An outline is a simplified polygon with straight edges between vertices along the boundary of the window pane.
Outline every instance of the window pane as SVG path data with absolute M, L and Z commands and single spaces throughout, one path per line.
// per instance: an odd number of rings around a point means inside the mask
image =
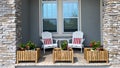
M 43 19 L 43 31 L 56 32 L 57 32 L 57 23 L 56 25 L 57 21 L 56 19 Z
M 47 3 L 43 3 L 43 18 L 57 18 L 57 7 L 56 2 L 51 2 L 49 3 L 48 1 Z
M 72 32 L 77 31 L 77 18 L 64 18 L 64 32 Z
M 78 0 L 64 0 L 63 3 L 63 11 L 64 25 L 64 32 L 72 32 L 77 31 L 78 27 Z
M 78 17 L 78 2 L 68 2 L 64 1 L 63 4 L 63 17 Z
M 56 32 L 57 32 L 57 5 L 56 0 L 44 0 L 42 3 L 42 7 L 43 11 L 42 9 L 43 13 L 43 31 Z

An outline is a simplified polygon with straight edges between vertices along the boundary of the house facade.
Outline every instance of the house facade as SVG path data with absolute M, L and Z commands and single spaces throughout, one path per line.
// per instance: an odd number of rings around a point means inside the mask
M 22 42 L 22 22 L 21 24 L 22 20 L 22 0 L 1 0 L 0 3 L 0 68 L 4 68 L 6 67 L 13 68 L 15 67 L 16 59 L 16 48 L 19 44 L 20 43 Z M 102 23 L 101 21 L 102 27 L 100 27 L 101 37 L 101 41 L 103 45 L 103 47 L 109 51 L 109 63 L 114 64 L 120 64 L 120 38 L 119 40 L 120 36 L 120 1 L 118 0 L 102 0 L 102 10 L 101 8 L 102 16 Z

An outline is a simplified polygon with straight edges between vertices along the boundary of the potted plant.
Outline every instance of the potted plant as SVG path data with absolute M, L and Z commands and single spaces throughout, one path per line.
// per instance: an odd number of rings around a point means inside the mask
M 33 42 L 29 41 L 25 44 L 22 43 L 22 45 L 21 43 L 19 49 L 22 50 L 26 50 L 24 49 L 29 50 L 34 50 L 36 46 Z
M 68 43 L 65 39 L 64 41 L 61 41 L 61 49 L 63 50 L 67 50 L 67 47 Z
M 26 45 L 26 49 L 29 50 L 34 50 L 36 46 L 33 42 L 29 41 L 28 41 Z
M 90 45 L 92 48 L 92 50 L 96 50 L 100 48 L 101 43 L 98 41 L 92 41 L 91 40 Z
M 24 50 L 17 50 L 17 64 L 19 61 L 35 61 L 37 63 L 40 56 L 40 48 L 36 48 L 35 44 L 32 42 L 31 41 L 28 41 L 26 44 L 22 44 L 20 46 L 21 49 L 24 49 Z M 36 49 L 35 49 L 36 48 Z M 26 49 L 26 50 L 25 50 Z
M 20 50 L 25 50 L 25 44 L 20 44 L 20 48 L 19 46 Z

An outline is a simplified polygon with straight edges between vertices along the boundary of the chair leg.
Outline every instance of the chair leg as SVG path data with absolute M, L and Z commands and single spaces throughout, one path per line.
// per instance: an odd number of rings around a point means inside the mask
M 44 55 L 45 53 L 45 47 L 44 49 Z
M 82 47 L 81 49 L 81 54 L 82 52 Z

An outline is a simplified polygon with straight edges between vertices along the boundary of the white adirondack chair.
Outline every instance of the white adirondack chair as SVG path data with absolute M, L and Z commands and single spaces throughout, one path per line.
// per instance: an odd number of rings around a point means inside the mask
M 75 48 L 81 48 L 81 53 L 82 51 L 83 45 L 83 41 L 86 39 L 83 39 L 83 32 L 79 31 L 75 31 L 74 33 L 73 31 L 72 39 L 72 43 L 68 43 L 68 47 Z
M 53 43 L 52 33 L 48 32 L 42 32 L 42 40 L 43 44 L 42 47 L 44 51 L 45 54 L 45 49 L 52 48 L 53 48 L 57 47 L 57 43 Z

